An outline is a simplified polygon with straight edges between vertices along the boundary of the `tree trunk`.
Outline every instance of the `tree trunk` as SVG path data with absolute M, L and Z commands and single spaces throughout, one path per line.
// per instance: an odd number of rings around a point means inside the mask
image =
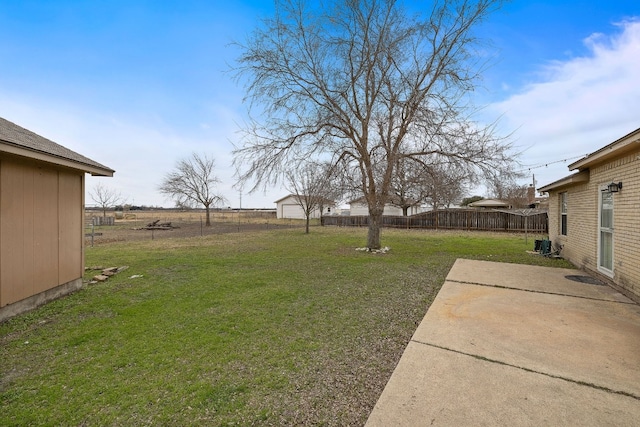
M 306 222 L 305 233 L 308 234 L 309 234 L 310 215 L 306 215 Z
M 206 219 L 205 226 L 211 226 L 210 217 L 210 208 L 207 204 L 207 206 L 205 206 L 206 214 Z
M 408 206 L 404 206 L 402 207 L 403 211 L 403 216 L 408 216 L 408 211 L 409 207 Z
M 383 211 L 381 210 L 374 211 L 370 211 L 369 218 L 368 236 L 367 241 L 367 246 L 370 250 L 377 249 L 381 249 L 381 231 Z

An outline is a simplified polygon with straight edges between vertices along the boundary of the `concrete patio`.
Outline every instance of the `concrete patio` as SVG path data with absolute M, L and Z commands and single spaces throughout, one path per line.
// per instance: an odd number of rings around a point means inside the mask
M 367 427 L 388 426 L 538 426 L 547 425 L 640 426 L 640 306 L 606 285 L 596 284 L 583 271 L 459 259 L 451 269 L 442 288 L 414 334 L 367 422 Z

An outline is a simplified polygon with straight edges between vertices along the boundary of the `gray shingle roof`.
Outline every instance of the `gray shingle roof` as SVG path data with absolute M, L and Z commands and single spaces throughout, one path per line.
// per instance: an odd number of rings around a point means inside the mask
M 106 171 L 114 172 L 113 170 L 99 163 L 69 149 L 37 134 L 19 126 L 5 119 L 0 117 L 0 142 L 11 144 L 27 150 L 52 156 L 78 164 L 80 170 L 83 165 L 92 168 L 102 169 Z

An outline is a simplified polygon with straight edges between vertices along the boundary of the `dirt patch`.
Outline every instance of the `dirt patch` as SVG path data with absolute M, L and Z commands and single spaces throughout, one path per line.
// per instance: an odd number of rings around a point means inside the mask
M 91 246 L 93 240 L 93 245 L 125 241 L 133 241 L 196 237 L 230 233 L 237 233 L 263 231 L 304 226 L 297 223 L 282 224 L 265 222 L 242 222 L 238 223 L 222 222 L 214 222 L 208 227 L 198 222 L 183 221 L 179 222 L 172 222 L 173 228 L 161 229 L 147 229 L 140 227 L 139 223 L 131 221 L 116 221 L 116 225 L 95 227 L 93 236 L 90 228 L 85 232 L 86 245 Z

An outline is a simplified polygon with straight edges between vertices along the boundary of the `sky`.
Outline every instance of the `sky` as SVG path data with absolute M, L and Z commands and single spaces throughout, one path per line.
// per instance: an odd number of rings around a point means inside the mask
M 116 170 L 114 177 L 86 177 L 87 205 L 92 205 L 91 193 L 98 183 L 119 194 L 128 204 L 171 207 L 175 204 L 157 190 L 164 176 L 173 170 L 177 161 L 197 152 L 215 158 L 219 192 L 226 198 L 223 207 L 272 208 L 288 191 L 278 186 L 250 194 L 235 187 L 232 150 L 240 140 L 240 130 L 247 119 L 244 88 L 235 81 L 231 71 L 239 52 L 234 42 L 242 42 L 273 9 L 272 1 L 238 0 L 231 1 L 207 0 L 144 1 L 128 0 L 0 0 L 0 116 Z M 474 96 L 474 103 L 482 109 L 477 120 L 497 123 L 498 130 L 512 140 L 525 176 L 521 184 L 536 182 L 537 188 L 571 174 L 567 165 L 640 127 L 640 0 L 543 1 L 518 0 L 507 3 L 478 28 L 492 62 Z M 430 2 L 407 0 L 416 9 Z M 480 186 L 474 193 L 486 196 Z

